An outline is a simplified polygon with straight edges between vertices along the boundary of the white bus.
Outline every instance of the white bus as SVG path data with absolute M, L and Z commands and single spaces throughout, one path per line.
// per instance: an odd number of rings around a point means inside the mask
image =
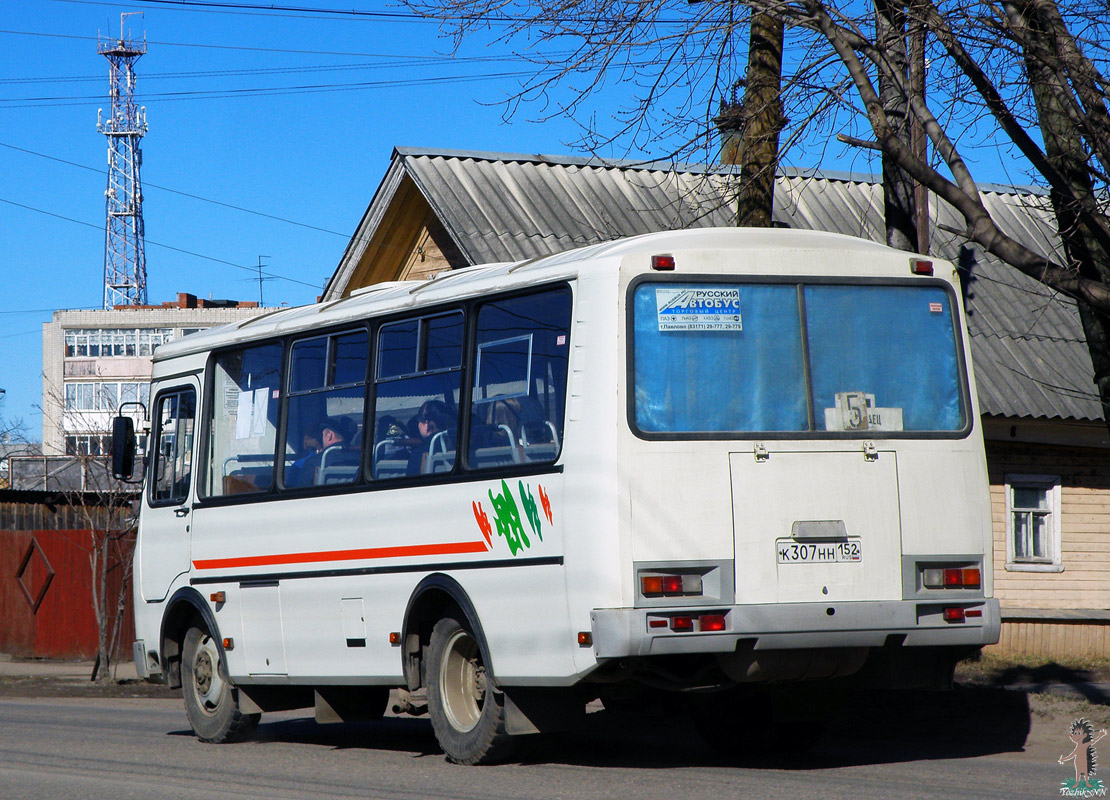
M 380 716 L 395 688 L 397 710 L 421 713 L 424 700 L 438 741 L 451 761 L 473 764 L 505 759 L 519 735 L 570 725 L 593 697 L 619 697 L 630 685 L 688 693 L 725 692 L 701 708 L 745 709 L 725 699 L 764 684 L 812 686 L 849 678 L 907 685 L 950 675 L 955 660 L 998 640 L 1000 621 L 992 589 L 991 523 L 984 451 L 957 275 L 952 265 L 839 235 L 777 230 L 709 229 L 644 235 L 520 263 L 487 265 L 448 272 L 427 281 L 377 284 L 330 303 L 282 310 L 164 344 L 154 358 L 150 439 L 135 561 L 136 663 L 140 674 L 182 687 L 190 724 L 206 742 L 244 737 L 265 711 L 312 707 L 321 722 Z M 126 473 L 126 448 L 116 448 L 117 469 Z

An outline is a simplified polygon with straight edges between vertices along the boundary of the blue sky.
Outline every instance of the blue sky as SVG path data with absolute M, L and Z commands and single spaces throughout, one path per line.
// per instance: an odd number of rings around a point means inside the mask
M 107 108 L 108 62 L 97 51 L 97 36 L 119 37 L 121 13 L 143 11 L 125 22 L 132 37 L 146 37 L 148 52 L 137 62 L 137 101 L 146 107 L 149 130 L 141 145 L 149 301 L 158 304 L 183 291 L 206 297 L 258 300 L 256 266 L 260 257 L 269 276 L 262 288 L 265 305 L 313 302 L 332 272 L 385 171 L 394 146 L 569 154 L 579 131 L 566 119 L 530 122 L 541 111 L 527 108 L 505 123 L 499 102 L 531 68 L 489 37 L 465 41 L 456 55 L 435 24 L 404 17 L 403 9 L 381 2 L 333 4 L 303 0 L 296 6 L 357 8 L 401 14 L 374 18 L 215 9 L 104 0 L 25 0 L 6 4 L 0 38 L 5 54 L 0 70 L 0 226 L 5 282 L 0 301 L 0 388 L 7 390 L 0 417 L 22 419 L 32 441 L 41 437 L 41 326 L 55 309 L 98 308 L 102 302 L 106 139 L 96 131 L 97 108 Z M 791 165 L 870 171 L 859 150 L 847 156 L 815 146 L 811 163 L 804 150 L 790 158 Z M 613 80 L 592 103 L 604 125 L 608 112 L 631 97 L 631 87 Z M 657 150 L 604 153 L 614 157 L 649 158 L 663 156 L 674 143 L 662 139 Z
M 574 132 L 567 123 L 503 123 L 497 101 L 510 76 L 528 69 L 518 60 L 465 60 L 499 55 L 484 45 L 462 50 L 456 59 L 441 58 L 451 49 L 433 23 L 214 11 L 107 2 L 26 1 L 6 4 L 0 39 L 5 53 L 0 73 L 0 231 L 6 280 L 0 302 L 0 388 L 7 390 L 0 416 L 23 419 L 33 440 L 41 436 L 41 325 L 55 308 L 98 308 L 102 302 L 104 193 L 108 143 L 96 130 L 97 108 L 107 108 L 108 62 L 97 51 L 97 34 L 119 36 L 120 13 L 141 10 L 144 16 L 126 19 L 133 36 L 146 36 L 148 52 L 137 62 L 138 101 L 146 107 L 149 130 L 141 145 L 149 300 L 160 303 L 183 291 L 206 297 L 258 300 L 259 286 L 252 269 L 262 255 L 266 272 L 279 278 L 263 282 L 265 305 L 311 303 L 331 274 L 398 145 L 519 152 L 565 152 Z M 190 198 L 180 192 L 250 210 L 253 214 Z M 394 83 L 347 90 L 335 84 Z M 243 89 L 274 89 L 282 92 L 247 94 Z M 360 5 L 388 11 L 383 3 Z

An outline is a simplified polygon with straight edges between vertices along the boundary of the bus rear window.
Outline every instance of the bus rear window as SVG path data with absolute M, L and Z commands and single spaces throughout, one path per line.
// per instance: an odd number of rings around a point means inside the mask
M 951 297 L 943 287 L 932 285 L 696 283 L 643 282 L 633 290 L 633 426 L 643 434 L 696 434 L 828 432 L 867 435 L 907 432 L 958 432 L 967 425 L 966 403 Z

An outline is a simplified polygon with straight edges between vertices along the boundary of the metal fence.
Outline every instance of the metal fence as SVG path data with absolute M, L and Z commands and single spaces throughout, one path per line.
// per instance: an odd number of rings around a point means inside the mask
M 134 489 L 111 478 L 110 459 L 84 456 L 11 456 L 8 460 L 8 473 L 11 489 L 20 491 L 85 492 L 133 493 Z

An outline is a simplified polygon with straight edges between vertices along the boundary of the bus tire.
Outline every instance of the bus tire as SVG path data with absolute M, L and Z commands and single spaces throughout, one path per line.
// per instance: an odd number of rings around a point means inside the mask
M 220 743 L 241 740 L 249 736 L 257 725 L 261 714 L 244 714 L 240 712 L 236 694 L 233 690 L 217 643 L 207 631 L 197 627 L 192 627 L 187 631 L 182 648 L 182 686 L 185 709 L 190 723 L 198 738 L 203 742 Z
M 450 762 L 467 765 L 490 764 L 506 760 L 515 749 L 516 739 L 505 732 L 505 696 L 491 685 L 489 671 L 483 661 L 480 645 L 465 623 L 450 615 L 438 620 L 432 631 L 428 646 L 426 667 L 428 707 L 435 736 Z

